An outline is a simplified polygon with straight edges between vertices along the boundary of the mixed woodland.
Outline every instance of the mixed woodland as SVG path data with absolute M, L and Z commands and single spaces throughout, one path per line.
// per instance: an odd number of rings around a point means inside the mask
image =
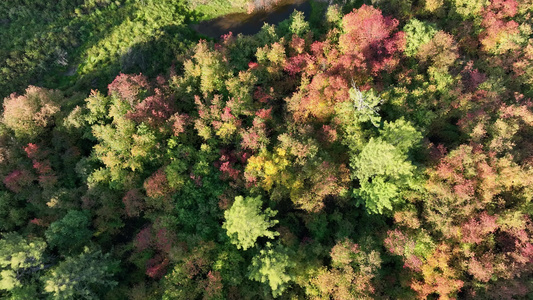
M 227 34 L 216 39 L 198 35 L 190 25 L 231 12 L 245 11 L 269 1 L 131 0 L 0 0 L 0 276 L 0 299 L 409 299 L 533 299 L 533 0 L 442 0 L 312 1 L 311 16 L 295 11 L 289 19 L 275 25 L 265 24 L 257 35 Z

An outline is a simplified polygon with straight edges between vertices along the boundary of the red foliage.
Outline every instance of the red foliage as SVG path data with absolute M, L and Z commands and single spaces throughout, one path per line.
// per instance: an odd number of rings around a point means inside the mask
M 121 73 L 116 77 L 112 83 L 108 85 L 109 95 L 116 93 L 118 97 L 128 101 L 133 107 L 138 103 L 140 99 L 138 98 L 140 93 L 149 89 L 149 83 L 146 77 L 142 74 L 136 75 L 129 75 Z
M 332 126 L 328 125 L 323 125 L 322 129 L 323 133 L 323 140 L 328 142 L 331 143 L 335 142 L 337 139 L 337 131 Z
M 284 69 L 287 72 L 292 76 L 297 74 L 301 72 L 306 68 L 308 63 L 310 60 L 310 56 L 307 54 L 300 54 L 295 56 L 291 57 L 285 62 Z
M 205 294 L 204 299 L 209 299 L 216 296 L 220 296 L 222 292 L 223 285 L 222 282 L 222 278 L 220 272 L 216 271 L 215 272 L 211 271 L 209 271 L 207 275 L 206 281 Z
M 344 16 L 343 21 L 344 34 L 340 35 L 339 42 L 341 51 L 355 61 L 362 59 L 374 75 L 383 70 L 390 72 L 399 63 L 399 57 L 398 53 L 403 51 L 405 47 L 405 34 L 402 32 L 395 32 L 399 24 L 398 20 L 391 17 L 384 17 L 381 11 L 371 6 L 363 5 L 362 7 Z
M 310 176 L 309 180 L 310 186 L 304 190 L 302 194 L 299 198 L 302 202 L 302 206 L 304 206 L 310 211 L 320 211 L 324 206 L 324 199 L 328 196 L 336 196 L 346 189 L 349 182 L 349 171 L 344 164 L 336 164 L 326 161 L 317 166 L 313 173 L 317 176 Z
M 426 259 L 426 263 L 421 267 L 423 280 L 413 280 L 411 284 L 411 288 L 418 293 L 419 298 L 426 299 L 428 295 L 435 293 L 439 294 L 441 298 L 439 299 L 448 299 L 458 292 L 463 287 L 463 281 L 456 279 L 458 275 L 449 262 L 451 258 L 449 246 L 442 244 Z
M 173 98 L 163 95 L 159 89 L 155 89 L 155 95 L 150 96 L 145 99 L 141 102 L 136 105 L 133 111 L 128 113 L 127 117 L 137 122 L 144 122 L 155 128 L 157 128 L 162 124 L 174 114 L 176 110 Z
M 473 275 L 475 279 L 484 282 L 488 282 L 493 274 L 492 258 L 485 255 L 481 261 L 481 263 L 477 258 L 473 257 L 468 264 L 468 269 L 469 273 Z
M 172 191 L 169 185 L 164 168 L 158 170 L 148 178 L 145 181 L 143 185 L 146 191 L 147 196 L 153 198 L 167 197 Z
M 416 56 L 421 62 L 432 62 L 432 65 L 438 69 L 444 69 L 453 65 L 457 58 L 459 57 L 458 48 L 453 36 L 443 31 L 438 31 L 432 39 L 427 43 L 421 45 Z
M 491 216 L 484 212 L 478 217 L 470 219 L 469 221 L 463 224 L 462 229 L 462 235 L 463 233 L 462 241 L 466 243 L 474 243 L 478 244 L 481 243 L 485 235 L 495 231 L 498 227 L 496 221 L 498 216 Z
M 497 166 L 499 162 L 492 157 L 486 155 L 478 145 L 468 146 L 463 145 L 452 152 L 439 163 L 435 170 L 430 172 L 430 179 L 427 184 L 427 190 L 434 194 L 426 204 L 428 214 L 426 217 L 447 236 L 457 234 L 452 224 L 459 226 L 471 218 L 472 214 L 485 208 L 486 204 L 493 200 L 494 196 L 506 187 L 500 183 Z
M 376 251 L 370 251 L 368 252 L 361 250 L 359 246 L 348 239 L 343 240 L 345 241 L 338 242 L 332 249 L 330 253 L 332 260 L 332 268 L 326 272 L 320 274 L 311 280 L 321 293 L 321 298 L 334 299 L 370 299 L 371 295 L 375 295 L 375 289 L 373 280 L 381 264 L 381 260 Z
M 49 160 L 39 161 L 34 160 L 33 163 L 33 168 L 40 174 L 47 174 L 51 172 L 52 172 L 52 170 Z
M 172 123 L 172 128 L 174 136 L 178 136 L 186 131 L 186 127 L 189 123 L 190 117 L 186 114 L 182 114 L 176 113 L 169 119 Z
M 140 252 L 145 250 L 151 247 L 152 243 L 152 230 L 151 226 L 148 226 L 140 231 L 136 236 L 134 243 L 136 250 Z
M 4 178 L 3 182 L 6 187 L 14 193 L 18 193 L 22 191 L 26 187 L 32 183 L 35 179 L 33 175 L 29 171 L 25 170 L 14 170 Z
M 485 51 L 504 52 L 511 49 L 515 49 L 519 46 L 509 40 L 509 36 L 520 34 L 519 24 L 513 20 L 509 21 L 505 21 L 508 18 L 514 17 L 517 12 L 518 4 L 515 0 L 495 0 L 482 10 L 483 20 L 481 24 L 485 29 L 480 35 L 479 37 Z
M 308 87 L 309 91 L 307 95 L 302 98 L 294 115 L 299 121 L 311 116 L 315 117 L 320 120 L 324 120 L 333 114 L 334 112 L 335 103 L 349 100 L 349 84 L 342 76 L 330 74 L 321 73 L 314 76 Z
M 256 112 L 256 116 L 264 120 L 268 120 L 272 119 L 271 113 L 272 111 L 272 107 L 271 107 L 267 109 L 260 109 Z
M 56 184 L 57 182 L 57 176 L 56 176 L 53 174 L 41 174 L 43 175 L 39 175 L 38 179 L 39 181 L 39 185 L 44 188 L 50 188 Z
M 263 103 L 268 103 L 269 100 L 273 99 L 273 98 L 269 93 L 265 92 L 261 86 L 258 86 L 254 92 L 254 99 L 255 99 Z M 272 93 L 272 90 L 271 91 Z
M 331 249 L 330 254 L 332 261 L 336 264 L 343 265 L 347 265 L 351 263 L 353 259 L 351 256 L 358 253 L 360 250 L 358 245 L 354 243 L 347 239 L 343 243 L 338 243 Z
M 235 169 L 236 165 L 235 165 L 238 161 L 238 159 L 234 153 L 229 151 L 222 150 L 220 159 L 219 157 L 219 162 L 215 163 L 215 166 L 222 172 L 221 179 L 230 179 L 235 180 L 239 179 L 240 173 L 241 175 L 241 170 Z
M 35 225 L 45 227 L 47 226 L 43 220 L 38 218 L 33 218 L 35 219 L 30 220 L 30 223 Z
M 305 40 L 297 35 L 295 34 L 294 33 L 291 40 L 289 43 L 290 49 L 294 51 L 297 54 L 301 54 L 304 52 L 305 48 Z
M 174 236 L 165 228 L 161 228 L 154 233 L 153 227 L 151 225 L 141 230 L 136 236 L 134 243 L 137 252 L 141 252 L 148 249 L 152 249 L 156 251 L 155 256 L 147 261 L 146 266 L 146 274 L 151 277 L 157 279 L 162 277 L 166 272 L 167 267 L 170 262 L 168 256 L 174 243 Z
M 422 267 L 424 263 L 419 257 L 413 254 L 411 254 L 405 258 L 404 264 L 403 268 L 408 268 L 416 272 L 420 272 Z
M 474 62 L 470 61 L 465 68 L 462 73 L 463 73 L 463 83 L 467 91 L 471 92 L 475 91 L 480 84 L 486 81 L 487 78 L 485 74 L 480 72 L 478 69 L 473 68 L 473 63 Z
M 252 70 L 256 69 L 259 65 L 258 63 L 254 62 L 249 62 L 248 65 L 249 69 Z
M 164 257 L 160 255 L 156 255 L 155 257 L 148 260 L 146 264 L 146 275 L 147 275 L 152 278 L 157 279 L 161 278 L 162 277 L 166 274 L 167 268 L 170 262 L 169 259 Z
M 229 107 L 225 107 L 222 112 L 221 116 L 220 116 L 223 122 L 227 122 L 235 119 L 235 116 L 231 114 L 231 108 Z
M 244 149 L 257 150 L 264 147 L 268 144 L 269 140 L 267 136 L 267 129 L 266 125 L 260 117 L 256 117 L 253 122 L 253 126 L 245 130 L 241 130 L 241 138 L 242 136 L 241 147 Z M 268 114 L 271 113 L 269 109 Z
M 387 237 L 384 241 L 385 247 L 392 253 L 403 257 L 405 253 L 411 251 L 405 249 L 414 249 L 415 245 L 414 241 L 409 237 L 401 231 L 397 229 L 393 231 L 388 231 Z
M 25 147 L 24 146 L 24 151 L 25 151 L 28 157 L 28 158 L 33 159 L 40 157 L 39 152 L 39 146 L 35 144 L 31 143 L 27 143 L 29 144 Z
M 495 284 L 489 285 L 487 293 L 493 299 L 505 300 L 522 299 L 527 296 L 530 291 L 527 284 L 518 280 L 498 280 Z
M 207 259 L 201 256 L 197 256 L 195 255 L 186 260 L 184 264 L 183 265 L 184 268 L 188 278 L 191 279 L 200 274 L 205 272 L 207 267 L 209 266 L 208 263 Z

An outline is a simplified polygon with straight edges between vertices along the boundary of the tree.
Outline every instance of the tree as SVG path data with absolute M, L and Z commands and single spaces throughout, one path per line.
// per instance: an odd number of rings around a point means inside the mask
M 479 13 L 482 9 L 484 5 L 485 1 L 481 0 L 476 0 L 472 1 L 468 0 L 451 0 L 452 7 L 452 11 L 459 15 L 463 20 L 475 18 L 479 16 Z
M 403 50 L 405 46 L 405 32 L 395 32 L 399 24 L 399 21 L 389 16 L 385 17 L 380 10 L 371 6 L 363 5 L 359 9 L 355 9 L 350 13 L 344 16 L 342 23 L 344 32 L 339 38 L 339 48 L 348 58 L 353 60 L 352 64 L 357 67 L 360 71 L 376 74 L 381 71 L 391 72 L 394 67 L 399 63 L 399 55 Z
M 48 90 L 30 85 L 26 90 L 25 94 L 20 96 L 13 94 L 4 100 L 3 107 L 3 123 L 14 132 L 17 138 L 33 139 L 40 136 L 47 128 L 55 123 L 54 117 L 60 110 L 60 106 L 64 98 L 60 91 Z
M 440 244 L 431 255 L 427 257 L 426 262 L 421 267 L 422 280 L 415 279 L 411 284 L 411 288 L 417 292 L 419 297 L 425 300 L 429 294 L 438 293 L 442 299 L 456 298 L 456 294 L 463 286 L 464 282 L 458 279 L 457 280 L 458 274 L 450 262 L 451 256 L 449 249 L 446 245 Z
M 46 229 L 45 235 L 48 242 L 51 247 L 57 247 L 62 252 L 70 252 L 78 250 L 89 241 L 92 235 L 91 231 L 88 227 L 90 224 L 90 216 L 88 212 L 84 211 L 71 210 L 60 220 L 53 222 L 47 230 Z
M 310 29 L 309 22 L 305 21 L 305 16 L 303 12 L 295 11 L 291 14 L 289 21 L 290 20 L 289 30 L 291 34 L 296 35 L 301 37 L 305 34 L 310 31 Z
M 220 52 L 211 50 L 207 43 L 204 41 L 200 41 L 194 49 L 194 54 L 191 59 L 185 61 L 184 65 L 186 77 L 189 77 L 199 83 L 199 91 L 203 94 L 209 94 L 218 91 L 223 91 L 225 80 L 228 74 L 227 65 L 224 63 Z
M 162 281 L 164 288 L 162 299 L 166 300 L 177 299 L 181 300 L 190 299 L 224 299 L 222 279 L 220 272 L 213 269 L 213 258 L 214 260 L 218 251 L 213 242 L 201 242 L 198 246 L 194 247 L 183 260 L 176 264 L 173 270 L 168 273 Z M 229 263 L 225 261 L 221 264 Z M 215 265 L 222 263 L 218 262 Z
M 507 20 L 516 16 L 518 8 L 518 2 L 514 0 L 498 0 L 494 1 L 491 1 L 490 4 L 482 9 L 483 20 L 481 24 L 484 29 L 479 36 L 484 51 L 494 54 L 503 54 L 506 52 L 520 49 L 523 44 L 527 43 L 528 39 L 527 34 L 521 34 L 520 24 L 513 20 L 507 21 Z
M 261 250 L 259 254 L 253 257 L 251 264 L 249 267 L 249 278 L 256 281 L 268 284 L 272 293 L 273 297 L 278 297 L 284 292 L 289 285 L 289 282 L 293 280 L 294 276 L 290 273 L 295 264 L 290 258 L 287 249 L 280 245 L 272 246 L 272 243 L 267 243 L 266 248 Z
M 364 92 L 361 92 L 354 84 L 350 89 L 349 93 L 351 102 L 355 108 L 354 112 L 354 116 L 357 122 L 365 122 L 370 121 L 375 127 L 379 127 L 379 123 L 381 120 L 379 113 L 379 105 L 383 102 L 372 90 Z
M 400 200 L 399 196 L 402 190 L 413 185 L 415 168 L 408 160 L 408 151 L 418 144 L 423 136 L 409 123 L 402 119 L 393 122 L 385 122 L 383 130 L 381 130 L 381 136 L 377 138 L 371 138 L 363 148 L 360 153 L 356 155 L 352 155 L 351 162 L 351 166 L 353 169 L 353 177 L 359 180 L 360 188 L 354 191 L 354 196 L 359 197 L 358 204 L 364 203 L 369 213 L 383 213 L 384 209 L 392 210 L 392 204 Z
M 45 268 L 45 261 L 44 254 L 46 247 L 46 243 L 41 239 L 28 240 L 17 233 L 5 233 L 0 241 L 0 290 L 10 291 L 31 284 L 30 281 L 35 273 Z
M 381 265 L 381 258 L 379 252 L 374 250 L 370 251 L 365 251 L 357 244 L 346 238 L 345 240 L 337 242 L 330 252 L 331 262 L 331 268 L 322 268 L 310 281 L 313 286 L 317 289 L 321 299 L 370 299 L 375 298 L 375 294 L 376 290 L 372 281 L 376 276 Z
M 108 290 L 118 283 L 112 279 L 117 262 L 113 261 L 109 259 L 109 254 L 103 254 L 99 251 L 91 251 L 86 248 L 80 255 L 72 257 L 68 257 L 51 270 L 42 279 L 44 286 L 44 291 L 51 294 L 56 299 L 101 299 L 102 292 Z
M 401 152 L 395 147 L 379 138 L 377 139 L 371 138 L 366 146 L 365 145 L 360 154 L 352 159 L 351 167 L 354 169 L 353 176 L 359 180 L 360 188 L 354 191 L 354 195 L 359 196 L 358 204 L 363 203 L 369 213 L 383 213 L 385 209 L 392 210 L 392 204 L 399 200 L 400 187 L 404 187 L 407 183 L 407 180 L 413 175 L 414 167 L 407 160 L 407 156 Z
M 432 67 L 436 68 L 440 72 L 446 74 L 447 68 L 451 67 L 459 56 L 458 47 L 453 36 L 443 31 L 439 31 L 434 34 L 432 39 L 429 42 L 422 44 L 418 47 L 418 51 L 415 55 L 417 59 L 424 63 L 429 63 L 431 66 L 429 70 L 432 73 Z
M 147 124 L 143 123 L 138 124 L 129 117 L 136 119 L 136 115 L 130 115 L 138 104 L 144 107 L 140 98 L 144 94 L 136 84 L 126 81 L 130 86 L 119 85 L 120 89 L 112 91 L 112 96 L 104 97 L 98 93 L 94 93 L 86 100 L 89 111 L 87 115 L 87 120 L 92 126 L 92 133 L 98 142 L 93 148 L 93 155 L 103 162 L 109 171 L 113 181 L 123 183 L 125 175 L 128 171 L 142 171 L 145 164 L 153 161 L 159 158 L 156 138 L 160 135 Z M 171 117 L 167 110 L 163 115 L 156 117 L 141 113 L 144 108 L 139 110 L 139 121 L 160 122 L 163 117 Z M 121 83 L 120 75 L 114 83 Z
M 28 212 L 26 208 L 26 201 L 6 191 L 0 191 L 0 231 L 4 232 L 13 230 L 27 222 L 28 216 Z
M 405 55 L 412 57 L 416 55 L 420 46 L 429 42 L 433 37 L 437 31 L 434 26 L 425 22 L 419 20 L 413 17 L 404 27 L 403 29 L 406 33 L 406 44 Z
M 280 234 L 272 231 L 268 229 L 279 222 L 276 220 L 270 220 L 270 218 L 275 216 L 277 212 L 272 210 L 269 208 L 263 211 L 261 207 L 263 203 L 260 196 L 254 198 L 252 197 L 247 197 L 237 196 L 231 208 L 227 210 L 224 214 L 226 220 L 222 226 L 226 230 L 231 242 L 237 246 L 237 248 L 245 250 L 255 246 L 257 238 L 265 236 L 271 239 Z

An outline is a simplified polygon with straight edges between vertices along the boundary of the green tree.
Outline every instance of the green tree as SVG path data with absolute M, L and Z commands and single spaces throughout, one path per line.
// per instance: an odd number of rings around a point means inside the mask
M 84 244 L 88 242 L 92 235 L 91 231 L 88 227 L 90 224 L 90 217 L 88 212 L 82 211 L 71 210 L 61 219 L 52 223 L 45 233 L 46 239 L 51 247 L 57 247 L 61 252 L 70 251 L 74 251 L 80 249 Z
M 310 31 L 310 27 L 309 22 L 305 21 L 305 16 L 302 12 L 296 11 L 294 11 L 291 15 L 289 20 L 290 22 L 289 29 L 291 34 L 295 34 L 301 37 L 305 35 L 306 33 Z
M 0 290 L 10 291 L 21 288 L 25 285 L 29 285 L 32 275 L 44 268 L 44 252 L 46 248 L 46 243 L 41 239 L 28 240 L 24 238 L 17 233 L 5 233 L 0 241 Z
M 20 226 L 27 222 L 27 218 L 28 212 L 24 209 L 26 202 L 24 198 L 20 199 L 15 195 L 4 191 L 0 191 L 0 230 L 5 231 L 14 230 L 18 226 Z
M 360 188 L 355 190 L 354 195 L 359 198 L 358 204 L 364 203 L 368 212 L 373 213 L 383 213 L 384 209 L 392 210 L 392 204 L 400 199 L 399 196 L 402 190 L 414 184 L 414 174 L 415 168 L 408 159 L 408 152 L 420 142 L 422 135 L 408 122 L 403 119 L 400 119 L 394 122 L 385 122 L 382 130 L 380 130 L 381 136 L 377 138 L 371 138 L 358 155 L 352 156 L 351 162 L 351 166 L 354 170 L 352 176 L 359 180 Z
M 398 151 L 402 153 L 406 153 L 410 150 L 417 146 L 422 138 L 422 134 L 408 121 L 406 121 L 402 118 L 392 122 L 385 122 L 382 130 L 380 130 L 380 134 L 382 139 L 392 145 L 396 147 Z
M 61 262 L 46 275 L 42 278 L 45 292 L 51 293 L 54 299 L 100 299 L 101 291 L 106 291 L 117 284 L 112 278 L 116 262 L 109 259 L 109 254 L 103 254 L 99 251 L 91 251 L 86 247 L 84 251 L 79 256 L 71 257 L 67 257 L 66 260 Z
M 247 197 L 237 196 L 231 208 L 226 211 L 224 215 L 226 220 L 222 227 L 226 230 L 231 242 L 237 246 L 237 248 L 245 250 L 255 246 L 256 239 L 262 236 L 265 236 L 271 239 L 280 234 L 272 231 L 268 229 L 279 222 L 276 220 L 270 220 L 270 218 L 275 216 L 277 212 L 268 208 L 262 212 L 261 208 L 262 204 L 261 197 Z
M 412 17 L 406 25 L 405 25 L 403 30 L 406 32 L 406 48 L 404 52 L 406 55 L 411 57 L 416 55 L 420 46 L 429 42 L 437 32 L 434 26 L 429 24 L 425 22 L 420 21 Z
M 379 123 L 381 119 L 379 112 L 379 106 L 383 101 L 375 94 L 373 90 L 362 92 L 354 85 L 353 85 L 349 92 L 350 98 L 352 101 L 355 109 L 354 114 L 355 119 L 359 122 L 365 122 L 370 121 L 375 127 L 379 127 Z
M 293 280 L 294 276 L 290 273 L 290 269 L 295 267 L 295 263 L 290 258 L 286 248 L 280 245 L 272 246 L 271 243 L 267 243 L 266 248 L 261 250 L 259 254 L 253 257 L 249 270 L 249 279 L 263 283 L 267 283 L 271 290 L 273 297 L 278 297 L 284 292 L 289 285 L 289 282 Z
M 351 165 L 354 170 L 353 175 L 359 180 L 360 188 L 355 190 L 355 195 L 359 197 L 358 204 L 363 203 L 369 213 L 383 213 L 384 209 L 392 210 L 392 205 L 398 198 L 400 191 L 399 187 L 405 184 L 408 178 L 412 176 L 414 168 L 411 163 L 407 161 L 407 156 L 394 146 L 384 141 L 380 138 L 375 139 L 371 138 L 358 156 L 353 157 Z

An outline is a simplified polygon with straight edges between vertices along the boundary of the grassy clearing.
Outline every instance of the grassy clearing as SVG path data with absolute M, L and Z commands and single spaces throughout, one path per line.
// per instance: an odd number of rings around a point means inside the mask
M 93 88 L 105 88 L 106 84 L 119 72 L 140 72 L 152 74 L 163 71 L 160 67 L 168 68 L 177 53 L 187 48 L 195 35 L 187 25 L 194 17 L 183 0 L 127 0 L 115 1 L 103 0 L 90 4 L 92 1 L 62 1 L 63 5 L 51 6 L 42 1 L 28 2 L 21 0 L 14 0 L 10 5 L 0 4 L 0 99 L 12 92 L 19 92 L 30 84 L 63 89 L 72 87 L 86 91 Z
M 240 1 L 220 0 L 202 1 L 190 0 L 190 8 L 194 10 L 198 16 L 198 21 L 203 21 L 219 17 L 227 14 L 234 13 L 247 12 L 247 1 Z M 208 2 L 206 3 L 198 3 L 200 2 Z

